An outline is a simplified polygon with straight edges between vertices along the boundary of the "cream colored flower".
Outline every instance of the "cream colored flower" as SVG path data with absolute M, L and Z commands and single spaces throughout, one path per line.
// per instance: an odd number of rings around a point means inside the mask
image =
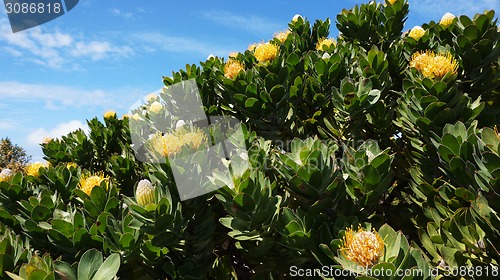
M 420 26 L 416 26 L 412 28 L 408 35 L 410 37 L 416 40 L 418 40 L 423 36 L 425 35 L 425 30 Z
M 146 101 L 148 102 L 152 102 L 157 101 L 158 97 L 158 95 L 154 93 L 150 93 L 152 94 L 148 94 L 146 97 Z
M 303 18 L 300 14 L 296 14 L 292 19 L 292 22 L 296 22 L 300 19 L 304 20 L 303 19 Z
M 258 44 L 252 43 L 254 44 L 250 44 L 247 49 L 248 50 L 252 52 L 254 51 Z
M 384 242 L 379 234 L 374 230 L 371 232 L 359 227 L 357 232 L 350 228 L 346 230 L 340 250 L 343 256 L 361 266 L 366 268 L 373 267 L 383 255 L 384 251 Z
M 289 30 L 284 30 L 286 31 L 282 31 L 275 34 L 274 37 L 275 38 L 277 39 L 282 43 L 286 40 L 291 33 L 291 31 Z
M 142 179 L 144 180 L 139 181 L 135 194 L 135 197 L 138 204 L 142 206 L 145 206 L 151 203 L 155 203 L 155 189 L 150 181 L 146 179 Z
M 158 114 L 163 109 L 163 105 L 159 102 L 157 101 L 155 101 L 150 105 L 149 110 L 150 111 L 156 114 Z
M 5 168 L 0 173 L 0 182 L 6 182 L 10 181 L 14 174 L 14 173 L 11 169 Z
M 454 15 L 450 13 L 445 13 L 447 14 L 444 14 L 440 21 L 440 25 L 444 27 L 446 27 L 450 26 L 455 18 L 455 16 Z
M 264 43 L 260 44 L 255 48 L 254 53 L 255 58 L 261 63 L 270 61 L 274 59 L 277 55 L 280 48 L 276 45 L 268 42 L 269 43 Z

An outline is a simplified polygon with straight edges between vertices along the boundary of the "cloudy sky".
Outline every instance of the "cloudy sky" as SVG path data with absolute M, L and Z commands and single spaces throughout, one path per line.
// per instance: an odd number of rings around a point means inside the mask
M 16 33 L 12 33 L 4 5 L 0 8 L 0 138 L 10 137 L 14 143 L 21 145 L 32 155 L 35 162 L 43 157 L 38 144 L 46 137 L 58 137 L 80 127 L 84 128 L 86 120 L 103 114 L 106 110 L 116 110 L 119 116 L 127 112 L 130 106 L 147 94 L 162 87 L 162 76 L 167 76 L 189 64 L 198 63 L 210 54 L 225 56 L 230 52 L 245 50 L 249 44 L 270 39 L 275 32 L 286 29 L 288 23 L 295 14 L 300 14 L 310 20 L 329 18 L 333 20 L 342 9 L 366 2 L 358 0 L 334 1 L 296 1 L 292 0 L 266 1 L 174 1 L 152 0 L 145 1 L 115 0 L 80 0 L 79 4 L 67 14 L 41 26 Z M 470 16 L 488 9 L 500 10 L 500 0 L 409 0 L 411 11 L 405 29 L 433 20 L 438 21 L 444 13 L 450 12 L 456 15 L 466 14 Z M 330 35 L 337 36 L 338 32 L 333 25 Z

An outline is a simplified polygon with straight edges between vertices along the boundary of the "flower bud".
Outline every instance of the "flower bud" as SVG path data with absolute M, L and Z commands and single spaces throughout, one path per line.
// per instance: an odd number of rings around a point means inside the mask
M 155 190 L 153 186 L 149 180 L 148 179 L 144 179 L 140 181 L 139 181 L 135 194 L 136 200 L 139 205 L 144 206 L 149 205 L 147 204 L 155 203 Z

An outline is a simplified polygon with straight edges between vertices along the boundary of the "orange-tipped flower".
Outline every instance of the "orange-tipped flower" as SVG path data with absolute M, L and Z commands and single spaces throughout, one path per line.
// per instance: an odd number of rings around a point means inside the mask
M 225 64 L 224 69 L 224 75 L 226 78 L 233 79 L 238 74 L 245 69 L 242 63 L 236 60 L 232 59 L 231 59 Z
M 368 268 L 376 264 L 383 255 L 384 251 L 384 243 L 380 235 L 374 230 L 371 232 L 359 227 L 357 232 L 349 228 L 346 230 L 340 251 L 347 259 L 352 261 L 363 267 Z

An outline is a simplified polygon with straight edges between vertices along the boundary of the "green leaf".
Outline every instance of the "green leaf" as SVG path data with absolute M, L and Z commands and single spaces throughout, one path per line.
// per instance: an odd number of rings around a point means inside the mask
M 56 260 L 55 262 L 54 260 L 54 271 L 58 274 L 61 279 L 68 280 L 77 280 L 77 277 L 70 265 L 65 262 Z
M 95 249 L 90 249 L 83 254 L 78 265 L 78 280 L 92 280 L 92 278 L 99 269 L 103 261 L 102 253 Z
M 254 107 L 254 105 L 259 101 L 255 98 L 251 97 L 252 98 L 248 98 L 245 102 L 245 106 L 246 108 L 250 108 Z
M 111 255 L 102 263 L 102 264 L 92 279 L 93 280 L 110 280 L 114 278 L 119 269 L 120 265 L 120 258 L 119 254 L 115 253 Z

